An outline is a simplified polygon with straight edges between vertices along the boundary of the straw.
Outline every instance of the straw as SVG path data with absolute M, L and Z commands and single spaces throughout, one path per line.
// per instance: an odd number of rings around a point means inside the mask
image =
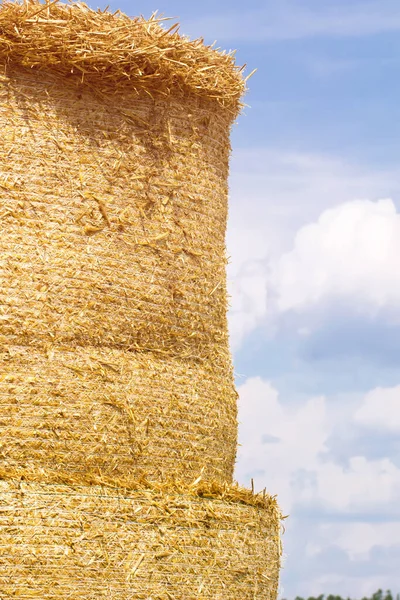
M 173 470 L 192 478 L 205 466 L 208 477 L 228 481 L 232 478 L 236 441 L 236 395 L 228 346 L 225 242 L 230 116 L 218 104 L 193 96 L 155 100 L 126 91 L 118 96 L 98 96 L 98 90 L 87 86 L 79 90 L 57 72 L 8 66 L 0 87 L 0 122 L 3 152 L 0 158 L 0 189 L 2 234 L 0 238 L 0 342 L 5 350 L 3 376 L 8 378 L 0 391 L 0 418 L 4 419 L 8 464 L 47 465 L 74 473 L 92 471 L 119 478 L 148 470 L 151 477 Z M 70 9 L 79 16 L 82 10 L 75 6 Z
M 0 565 L 0 588 L 4 597 L 49 599 L 70 598 L 93 600 L 104 598 L 123 600 L 166 600 L 170 598 L 177 600 L 211 599 L 228 600 L 272 599 L 276 597 L 281 550 L 280 543 L 280 514 L 274 498 L 250 497 L 248 492 L 236 488 L 204 489 L 140 489 L 116 493 L 105 488 L 0 482 L 0 527 L 2 558 Z
M 177 90 L 214 99 L 235 116 L 240 108 L 240 100 L 246 87 L 242 75 L 243 68 L 235 65 L 233 53 L 218 52 L 212 47 L 204 45 L 203 40 L 192 40 L 179 34 L 175 25 L 166 30 L 162 21 L 155 16 L 147 20 L 142 17 L 132 19 L 121 13 L 95 12 L 82 3 L 70 6 L 55 2 L 48 2 L 44 5 L 38 0 L 30 0 L 21 4 L 4 1 L 0 13 L 0 58 L 11 64 L 39 70 L 50 69 L 62 76 L 97 84 L 103 92 L 112 92 L 121 87 L 127 86 L 138 91 L 167 96 Z
M 7 346 L 7 350 L 0 352 L 0 409 L 2 456 L 0 466 L 10 472 L 23 468 L 24 477 L 34 472 L 39 481 L 60 481 L 60 477 L 76 482 L 104 481 L 109 480 L 122 485 L 142 477 L 154 481 L 176 478 L 192 482 L 201 474 L 204 479 L 231 481 L 236 449 L 236 404 L 229 375 L 207 363 L 197 364 L 175 359 L 156 357 L 148 353 L 136 353 L 113 349 L 85 347 L 57 347 L 44 352 L 33 348 Z
M 176 26 L 154 15 L 148 20 L 92 10 L 85 5 L 31 0 L 19 4 L 6 1 L 0 5 L 0 427 L 0 598 L 144 600 L 276 600 L 281 549 L 280 514 L 275 498 L 232 485 L 237 439 L 237 401 L 228 339 L 225 238 L 227 215 L 230 128 L 240 109 L 246 81 L 233 56 L 180 35 Z

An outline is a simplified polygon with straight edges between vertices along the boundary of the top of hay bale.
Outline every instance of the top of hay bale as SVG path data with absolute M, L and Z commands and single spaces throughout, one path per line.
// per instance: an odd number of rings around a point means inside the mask
M 75 77 L 77 81 L 94 85 L 104 93 L 112 93 L 127 87 L 138 92 L 143 91 L 151 96 L 168 95 L 173 90 L 213 99 L 236 117 L 241 107 L 240 99 L 245 91 L 246 80 L 242 77 L 243 69 L 235 64 L 233 52 L 226 53 L 204 44 L 202 38 L 194 41 L 178 33 L 178 24 L 167 29 L 162 25 L 167 20 L 159 19 L 154 15 L 148 20 L 141 17 L 131 18 L 120 12 L 95 11 L 82 3 L 63 4 L 56 1 L 43 3 L 39 0 L 26 0 L 21 4 L 5 0 L 0 6 L 0 62 L 32 69 L 52 71 L 64 77 Z

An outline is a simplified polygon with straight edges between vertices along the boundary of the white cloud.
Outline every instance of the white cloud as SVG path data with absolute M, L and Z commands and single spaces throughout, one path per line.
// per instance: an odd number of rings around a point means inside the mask
M 242 260 L 254 256 L 253 251 L 255 245 L 258 256 L 262 250 L 277 252 L 288 247 L 294 232 L 303 225 L 318 218 L 323 210 L 357 198 L 381 198 L 397 194 L 400 190 L 400 169 L 372 169 L 349 163 L 336 157 L 300 152 L 284 152 L 261 147 L 250 149 L 236 149 L 232 158 L 230 185 L 231 189 L 228 240 L 232 255 L 235 249 L 240 247 Z M 236 237 L 242 232 L 242 237 Z
M 356 440 L 356 429 L 364 424 L 359 421 L 360 407 L 368 406 L 370 397 L 383 399 L 391 394 L 391 390 L 379 389 L 372 390 L 349 410 L 346 398 L 332 400 L 322 397 L 311 397 L 295 404 L 285 402 L 271 383 L 258 377 L 248 379 L 239 389 L 240 448 L 236 475 L 241 483 L 249 486 L 249 477 L 254 478 L 256 490 L 265 487 L 269 493 L 276 494 L 283 512 L 290 515 L 285 525 L 286 531 L 283 540 L 286 557 L 283 575 L 283 597 L 288 597 L 334 593 L 356 597 L 371 595 L 377 588 L 396 588 L 400 583 L 396 562 L 400 552 L 400 524 L 399 520 L 400 488 L 400 470 L 387 455 L 375 461 L 360 455 Z M 335 438 L 335 433 L 344 427 L 355 432 L 354 445 L 348 445 L 347 466 L 336 463 L 326 452 Z
M 380 200 L 376 202 L 365 200 L 359 200 L 346 203 L 324 211 L 316 222 L 302 227 L 295 236 L 293 249 L 281 257 L 275 266 L 272 284 L 277 293 L 277 306 L 280 311 L 291 310 L 306 310 L 326 301 L 346 300 L 351 308 L 373 314 L 382 309 L 398 312 L 400 305 L 400 271 L 398 263 L 400 254 L 400 216 L 391 200 Z
M 265 265 L 257 260 L 251 260 L 244 264 L 235 278 L 230 281 L 229 292 L 231 296 L 230 334 L 232 350 L 236 350 L 240 346 L 246 334 L 253 330 L 265 315 L 267 303 L 267 275 Z
M 295 554 L 288 561 L 288 569 L 297 570 L 292 582 L 288 572 L 288 597 L 312 595 L 316 597 L 322 593 L 340 594 L 344 597 L 360 598 L 364 596 L 370 597 L 377 589 L 391 589 L 395 594 L 400 588 L 400 573 L 397 567 L 400 559 L 400 521 L 383 522 L 353 522 L 349 521 L 330 523 L 324 523 L 320 521 L 308 522 L 306 526 L 298 518 L 293 524 L 288 537 L 288 542 Z
M 364 572 L 361 577 L 357 572 L 352 576 L 350 575 L 344 576 L 340 568 L 337 568 L 335 573 L 331 573 L 315 577 L 310 581 L 299 582 L 301 587 L 302 583 L 307 591 L 304 595 L 308 595 L 310 589 L 310 595 L 317 597 L 325 592 L 325 590 L 333 590 L 344 598 L 348 597 L 357 598 L 370 597 L 379 589 L 385 590 L 389 587 L 397 591 L 400 580 L 396 572 L 391 573 L 390 578 L 385 574 L 371 575 L 371 567 L 368 562 L 367 565 L 362 565 Z M 357 568 L 358 564 L 352 566 Z
M 337 427 L 343 425 L 344 413 L 323 397 L 310 398 L 302 404 L 293 406 L 284 404 L 270 383 L 258 377 L 248 379 L 238 390 L 240 398 L 239 405 L 239 440 L 241 444 L 238 458 L 237 477 L 247 485 L 250 477 L 254 478 L 258 488 L 266 486 L 270 493 L 277 493 L 284 511 L 290 512 L 295 506 L 322 507 L 326 510 L 353 513 L 368 510 L 380 510 L 400 501 L 400 470 L 387 456 L 374 461 L 358 454 L 355 446 L 353 455 L 348 456 L 348 463 L 346 467 L 326 458 L 327 442 Z M 382 389 L 370 393 L 382 394 Z M 364 401 L 368 405 L 368 393 Z
M 318 470 L 318 484 L 315 495 L 319 502 L 326 508 L 352 512 L 363 510 L 380 510 L 385 505 L 389 506 L 393 503 L 400 501 L 400 470 L 388 458 L 370 461 L 363 456 L 354 456 L 349 458 L 349 465 L 345 468 L 333 463 L 321 463 Z
M 298 313 L 293 320 L 285 318 L 303 339 L 312 339 L 314 321 L 307 316 L 314 311 L 323 316 L 324 310 L 338 302 L 345 311 L 357 310 L 369 315 L 382 311 L 393 318 L 400 313 L 400 277 L 397 263 L 400 247 L 399 215 L 392 200 L 354 200 L 398 195 L 399 173 L 366 171 L 330 158 L 270 153 L 241 157 L 234 173 L 230 241 L 233 303 L 231 317 L 235 317 L 236 348 L 240 347 L 246 334 L 263 324 L 274 325 L 290 310 Z M 290 514 L 284 541 L 288 556 L 284 597 L 334 592 L 353 596 L 369 595 L 378 588 L 400 584 L 399 578 L 386 570 L 385 552 L 397 557 L 393 539 L 397 540 L 400 497 L 400 470 L 395 456 L 372 452 L 373 460 L 362 455 L 367 442 L 359 443 L 360 436 L 371 435 L 371 448 L 378 444 L 383 431 L 399 431 L 396 397 L 400 388 L 371 390 L 362 400 L 331 399 L 319 396 L 288 403 L 270 383 L 259 378 L 251 378 L 239 387 L 240 444 L 236 476 L 246 486 L 253 477 L 256 487 L 277 495 L 283 511 Z M 357 519 L 372 520 L 393 519 L 390 524 L 356 523 Z M 345 430 L 345 447 L 333 446 L 342 442 Z M 352 543 L 352 533 L 360 538 Z M 340 465 L 334 458 L 340 455 Z M 334 526 L 328 519 L 336 519 Z
M 335 158 L 304 154 L 274 152 L 266 149 L 236 151 L 232 165 L 230 215 L 228 230 L 228 248 L 231 259 L 228 271 L 232 306 L 229 316 L 233 349 L 238 349 L 246 335 L 253 330 L 267 317 L 273 319 L 272 302 L 274 295 L 279 294 L 281 308 L 293 305 L 295 298 L 303 299 L 300 294 L 311 296 L 318 294 L 320 271 L 334 266 L 335 270 L 346 271 L 328 255 L 329 248 L 320 247 L 325 241 L 323 237 L 326 227 L 339 245 L 343 229 L 347 231 L 347 246 L 356 240 L 357 209 L 363 219 L 364 237 L 360 240 L 363 245 L 361 250 L 355 249 L 359 256 L 358 260 L 368 280 L 370 267 L 379 273 L 380 263 L 374 268 L 375 262 L 384 260 L 382 247 L 373 230 L 370 242 L 368 238 L 371 228 L 375 229 L 379 219 L 384 220 L 380 227 L 386 228 L 397 221 L 393 214 L 394 208 L 388 201 L 380 204 L 364 201 L 347 206 L 354 198 L 379 197 L 388 194 L 397 194 L 400 190 L 400 174 L 397 170 L 373 171 L 345 163 Z M 305 256 L 303 238 L 308 235 L 312 236 L 311 256 Z M 351 212 L 354 220 L 349 224 L 336 224 L 339 214 L 344 221 Z M 361 251 L 369 257 L 376 247 L 379 254 L 367 262 L 362 260 Z M 296 269 L 295 261 L 300 262 L 301 273 L 292 275 L 288 271 Z M 329 210 L 337 207 L 339 212 L 329 222 Z M 300 249 L 292 245 L 297 233 L 300 238 Z M 271 269 L 275 271 L 275 282 L 271 281 Z M 347 265 L 347 258 L 342 250 L 342 259 Z M 379 294 L 379 287 L 368 293 Z M 328 259 L 329 263 L 325 265 L 317 262 Z M 309 265 L 313 269 L 311 273 L 305 272 Z M 381 234 L 386 244 L 385 229 Z M 326 272 L 328 278 L 336 273 Z M 393 284 L 388 280 L 385 289 Z M 309 281 L 313 275 L 316 281 Z M 379 216 L 379 211 L 387 214 Z M 350 230 L 352 222 L 354 230 Z
M 360 424 L 372 429 L 377 429 L 400 433 L 400 385 L 392 388 L 377 388 L 369 392 L 366 396 L 362 405 L 355 414 L 355 421 Z
M 369 557 L 372 549 L 378 546 L 397 546 L 400 539 L 400 522 L 378 523 L 374 523 L 358 522 L 360 523 L 329 524 L 322 525 L 320 529 L 320 536 L 318 543 L 314 544 L 313 551 L 314 555 L 322 551 L 329 541 L 334 539 L 337 546 L 345 551 L 351 560 L 364 560 Z
M 324 445 L 330 430 L 326 419 L 325 402 L 323 398 L 312 398 L 299 409 L 287 409 L 281 403 L 277 392 L 270 383 L 258 378 L 248 379 L 239 389 L 239 441 L 241 445 L 237 469 L 238 476 L 247 486 L 253 473 L 262 472 L 262 476 L 253 476 L 258 487 L 267 485 L 269 493 L 279 493 L 280 500 L 285 511 L 290 510 L 296 494 L 294 474 L 301 469 L 313 469 L 317 467 L 319 453 L 326 449 Z M 268 441 L 277 437 L 278 441 Z

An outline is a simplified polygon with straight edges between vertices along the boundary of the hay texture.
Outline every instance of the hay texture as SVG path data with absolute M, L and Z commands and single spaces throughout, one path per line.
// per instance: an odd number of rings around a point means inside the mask
M 174 474 L 191 479 L 206 462 L 208 475 L 223 481 L 231 481 L 236 445 L 236 401 L 228 344 L 226 314 L 225 238 L 230 125 L 238 110 L 245 83 L 232 57 L 163 29 L 155 19 L 148 21 L 93 11 L 80 4 L 70 6 L 32 2 L 17 4 L 4 2 L 0 9 L 0 120 L 2 151 L 0 155 L 0 345 L 4 347 L 2 377 L 8 377 L 0 392 L 0 416 L 6 435 L 6 460 L 84 473 L 95 460 L 98 474 L 131 475 L 152 463 L 148 474 L 165 472 L 173 462 Z M 105 368 L 107 382 L 103 385 L 90 362 L 93 351 L 98 360 L 117 366 Z M 4 363 L 9 348 L 12 362 Z M 113 441 L 122 440 L 118 452 Z
M 192 482 L 198 477 L 227 481 L 231 480 L 236 446 L 236 403 L 232 397 L 230 377 L 206 362 L 195 364 L 190 361 L 116 349 L 93 347 L 56 347 L 49 351 L 10 346 L 0 350 L 0 450 L 1 454 L 0 467 L 20 476 L 27 473 L 35 473 L 39 480 L 57 480 L 61 477 L 73 481 L 112 480 L 121 484 L 144 477 L 148 480 L 161 481 L 174 477 Z
M 157 19 L 131 19 L 119 13 L 96 12 L 83 5 L 33 1 L 20 4 L 2 2 L 0 12 L 0 598 L 110 600 L 276 600 L 280 557 L 280 514 L 275 499 L 232 486 L 237 437 L 236 396 L 228 343 L 225 240 L 230 126 L 239 112 L 245 81 L 232 56 L 179 35 L 175 26 L 167 30 Z
M 254 496 L 234 488 L 195 488 L 191 490 L 139 489 L 117 494 L 105 488 L 3 482 L 0 486 L 0 536 L 1 540 L 0 585 L 2 599 L 17 598 L 97 600 L 101 598 L 120 600 L 196 600 L 200 599 L 233 600 L 276 599 L 280 554 L 279 524 L 280 514 L 274 499 Z

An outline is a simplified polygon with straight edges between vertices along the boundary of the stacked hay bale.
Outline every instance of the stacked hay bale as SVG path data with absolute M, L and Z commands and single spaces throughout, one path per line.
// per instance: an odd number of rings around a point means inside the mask
M 276 597 L 280 552 L 278 508 L 273 497 L 255 495 L 232 484 L 236 447 L 236 399 L 227 337 L 225 267 L 225 239 L 230 126 L 238 112 L 245 83 L 231 56 L 180 36 L 174 27 L 168 31 L 156 20 L 131 19 L 119 13 L 95 12 L 80 4 L 69 6 L 33 0 L 23 4 L 3 3 L 0 9 L 0 226 L 0 446 L 0 597 L 38 598 L 241 599 Z

